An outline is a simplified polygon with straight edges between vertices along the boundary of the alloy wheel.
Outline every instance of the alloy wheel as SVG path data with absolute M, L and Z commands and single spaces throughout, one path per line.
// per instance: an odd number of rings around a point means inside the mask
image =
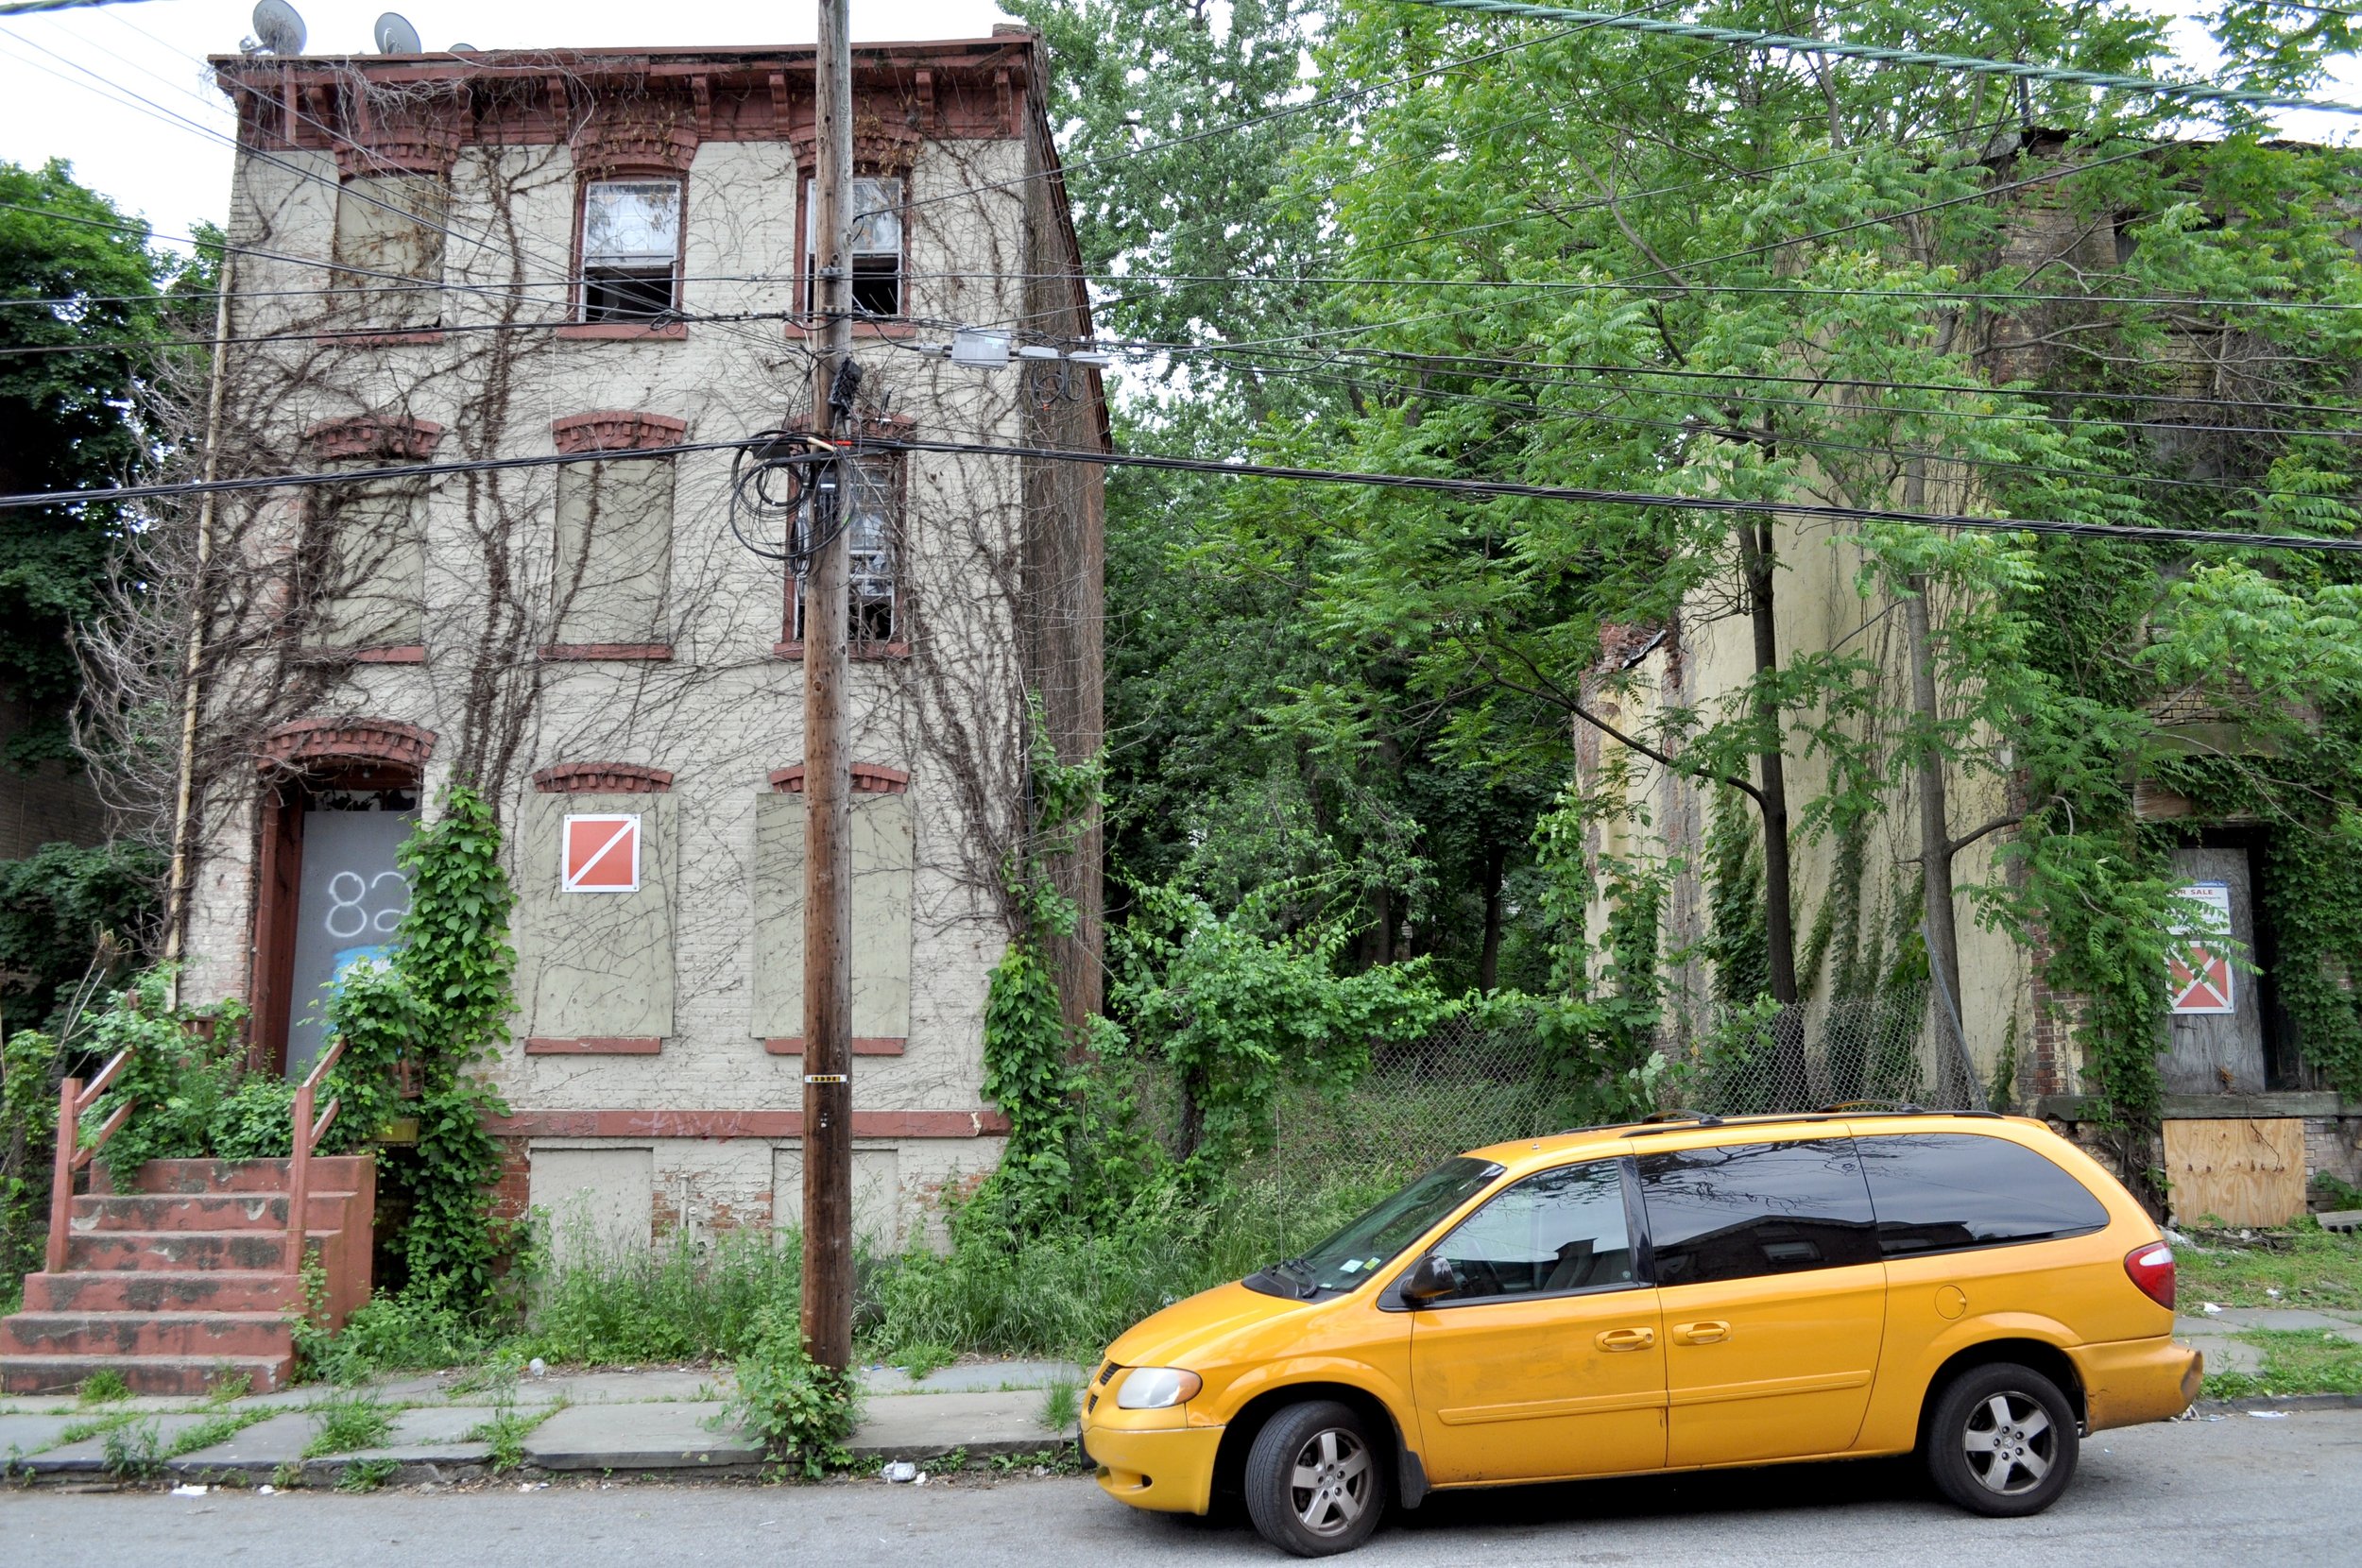
M 1290 1501 L 1305 1528 L 1319 1536 L 1337 1536 L 1349 1530 L 1371 1505 L 1374 1474 L 1367 1447 L 1357 1434 L 1330 1426 L 1314 1433 L 1296 1453 L 1291 1478 Z
M 1985 1489 L 1998 1495 L 2012 1496 L 2034 1491 L 2048 1474 L 2057 1457 L 2057 1431 L 2041 1403 L 2026 1392 L 2004 1389 L 1970 1408 L 1961 1437 L 1971 1475 Z

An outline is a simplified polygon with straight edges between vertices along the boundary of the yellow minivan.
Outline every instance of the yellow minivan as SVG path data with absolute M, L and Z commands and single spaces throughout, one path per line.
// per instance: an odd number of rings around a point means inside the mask
M 1081 1440 L 1105 1491 L 1138 1508 L 1206 1513 L 1218 1494 L 1241 1493 L 1257 1528 L 1275 1544 L 1304 1557 L 1344 1551 L 1366 1540 L 1390 1502 L 1412 1508 L 1432 1490 L 1918 1452 L 1946 1496 L 1981 1515 L 2030 1515 L 2055 1500 L 2074 1474 L 2080 1433 L 2174 1417 L 2197 1395 L 2200 1356 L 2173 1341 L 2174 1258 L 2154 1222 L 2101 1166 L 2038 1122 L 1995 1116 L 1842 1112 L 1773 1117 L 1684 1116 L 1490 1147 L 1447 1161 L 1305 1254 L 1162 1310 L 1118 1338 L 1087 1389 Z

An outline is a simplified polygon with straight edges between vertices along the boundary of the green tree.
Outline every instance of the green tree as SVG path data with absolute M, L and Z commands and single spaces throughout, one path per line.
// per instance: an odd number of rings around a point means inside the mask
M 56 160 L 36 170 L 0 162 L 0 296 L 11 302 L 0 312 L 0 494 L 104 487 L 146 463 L 152 438 L 141 413 L 142 354 L 123 350 L 166 334 L 167 319 L 159 289 L 180 270 L 178 263 L 148 247 L 143 227 L 128 220 L 107 198 L 75 182 L 67 163 Z M 9 738 L 8 760 L 19 765 L 69 755 L 66 717 L 78 689 L 78 672 L 69 638 L 73 624 L 96 610 L 126 516 L 117 504 L 83 503 L 0 511 L 0 687 L 30 707 L 33 721 Z

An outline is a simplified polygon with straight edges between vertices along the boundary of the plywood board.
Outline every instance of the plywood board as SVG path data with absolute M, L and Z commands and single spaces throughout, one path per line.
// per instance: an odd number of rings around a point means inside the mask
M 2194 1224 L 2210 1217 L 2231 1225 L 2276 1225 L 2290 1222 L 2304 1213 L 2306 1179 L 2302 1120 L 2298 1118 L 2169 1119 L 2163 1123 L 2165 1167 L 2176 1221 Z

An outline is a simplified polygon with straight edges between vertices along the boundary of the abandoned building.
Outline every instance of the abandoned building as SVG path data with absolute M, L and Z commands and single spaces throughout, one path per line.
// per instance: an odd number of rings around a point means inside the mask
M 225 496 L 208 525 L 231 578 L 211 609 L 185 920 L 186 999 L 247 998 L 256 1056 L 299 1075 L 323 1048 L 320 1001 L 338 970 L 387 944 L 409 897 L 395 849 L 448 786 L 467 781 L 495 804 L 516 903 L 515 1037 L 492 1070 L 508 1102 L 506 1206 L 548 1209 L 561 1234 L 625 1247 L 669 1233 L 794 1223 L 800 1200 L 802 650 L 797 577 L 780 562 L 781 527 L 732 506 L 732 442 L 809 422 L 813 57 L 809 47 L 216 59 L 240 123 L 219 464 L 224 474 L 349 472 L 350 483 Z M 1037 729 L 1070 760 L 1100 744 L 1102 515 L 1097 468 L 1008 455 L 888 451 L 861 455 L 852 530 L 856 1223 L 879 1243 L 921 1236 L 933 1196 L 991 1167 L 1005 1124 L 980 1094 L 985 980 L 1011 931 L 1004 868 L 1026 831 L 1026 755 Z M 1088 347 L 1092 324 L 1046 115 L 1040 40 L 1012 27 L 979 40 L 854 47 L 858 429 L 868 437 L 1104 451 L 1108 433 L 1098 369 L 1065 358 L 1051 376 L 952 363 L 942 348 L 963 327 L 1068 353 Z M 1054 957 L 1071 1015 L 1098 1006 L 1098 844 L 1091 834 L 1053 868 L 1082 916 Z

